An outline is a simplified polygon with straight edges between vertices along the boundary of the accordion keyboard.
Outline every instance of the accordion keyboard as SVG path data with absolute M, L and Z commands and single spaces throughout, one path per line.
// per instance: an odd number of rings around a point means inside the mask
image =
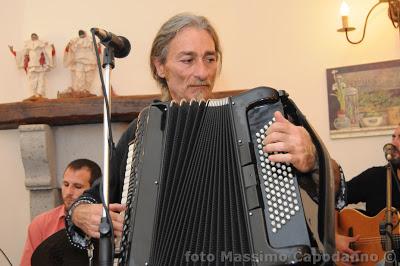
M 273 162 L 268 159 L 269 154 L 263 151 L 264 146 L 262 142 L 265 137 L 265 133 L 275 120 L 275 117 L 256 133 L 257 141 L 257 147 L 259 151 L 259 158 L 263 181 L 263 187 L 267 204 L 266 208 L 269 214 L 268 217 L 272 232 L 275 233 L 288 223 L 292 217 L 300 210 L 299 203 L 299 198 L 296 191 L 294 176 L 292 172 L 292 168 L 289 163 L 277 163 Z
M 134 154 L 135 147 L 135 143 L 133 143 L 129 145 L 128 149 L 128 153 L 125 172 L 123 188 L 122 196 L 121 200 L 121 204 L 128 206 L 128 202 L 129 188 L 131 187 L 132 190 L 132 186 L 130 186 L 130 181 L 132 170 L 132 165 Z M 121 250 L 121 243 L 122 237 L 116 237 L 115 242 L 115 254 L 119 254 Z M 125 216 L 125 211 L 124 211 L 119 214 L 123 217 Z
M 297 180 L 297 172 L 291 164 L 285 163 L 276 163 L 269 160 L 269 154 L 263 151 L 264 146 L 263 142 L 269 128 L 275 122 L 274 111 L 284 112 L 279 106 L 272 104 L 270 105 L 262 105 L 249 111 L 247 115 L 249 122 L 251 138 L 254 145 L 254 152 L 256 155 L 256 162 L 258 175 L 259 192 L 261 196 L 260 200 L 263 204 L 264 220 L 270 245 L 274 248 L 282 248 L 294 245 L 309 245 L 309 239 L 299 187 Z

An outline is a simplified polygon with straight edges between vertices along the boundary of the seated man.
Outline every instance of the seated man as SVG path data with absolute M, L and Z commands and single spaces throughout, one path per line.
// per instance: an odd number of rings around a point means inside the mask
M 64 219 L 66 212 L 74 201 L 86 190 L 90 188 L 94 181 L 102 175 L 100 167 L 93 161 L 86 159 L 77 159 L 68 164 L 64 173 L 62 187 L 61 191 L 62 193 L 63 204 L 39 215 L 35 217 L 29 226 L 28 233 L 21 261 L 21 266 L 27 266 L 31 265 L 31 257 L 35 249 L 47 238 L 65 227 Z
M 383 210 L 386 206 L 386 166 L 375 166 L 367 169 L 357 176 L 346 182 L 347 192 L 347 204 L 356 204 L 360 202 L 364 202 L 366 207 L 365 214 L 371 217 L 375 216 Z M 357 235 L 353 237 L 349 237 L 338 234 L 336 236 L 336 245 L 339 252 L 352 255 L 360 253 L 358 252 L 360 251 L 354 250 L 349 247 L 350 243 L 355 242 L 362 236 Z M 395 129 L 392 135 L 392 139 L 391 144 L 398 149 L 394 151 L 394 159 L 398 161 L 400 157 L 399 151 L 400 149 L 400 123 Z M 395 181 L 396 176 L 394 176 L 392 180 L 392 206 L 399 210 L 400 210 L 400 196 L 399 189 L 400 189 Z M 394 172 L 395 175 L 399 176 L 399 165 L 395 163 L 395 168 L 398 168 Z M 378 236 L 379 228 L 373 228 L 370 230 L 376 230 Z

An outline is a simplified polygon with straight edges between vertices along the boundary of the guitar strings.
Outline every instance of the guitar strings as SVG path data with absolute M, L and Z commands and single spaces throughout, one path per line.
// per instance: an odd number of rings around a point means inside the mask
M 386 241 L 381 238 L 383 237 L 363 237 L 353 243 L 365 244 L 374 243 L 376 243 L 382 242 Z M 400 238 L 400 236 L 396 236 L 392 238 L 395 240 L 399 240 Z

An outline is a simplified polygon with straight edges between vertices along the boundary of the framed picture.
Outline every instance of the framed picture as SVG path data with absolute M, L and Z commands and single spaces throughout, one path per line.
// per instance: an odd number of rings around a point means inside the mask
M 331 138 L 343 138 L 367 136 L 392 134 L 393 130 L 400 122 L 400 60 L 389 61 L 374 63 L 350 66 L 331 68 L 326 70 L 329 113 L 329 120 L 330 134 Z

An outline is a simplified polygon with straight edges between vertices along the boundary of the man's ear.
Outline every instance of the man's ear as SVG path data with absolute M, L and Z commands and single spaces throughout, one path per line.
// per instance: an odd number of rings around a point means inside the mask
M 161 78 L 165 78 L 165 68 L 164 64 L 162 64 L 158 58 L 154 58 L 156 59 L 153 59 L 153 62 L 157 72 L 157 75 Z

